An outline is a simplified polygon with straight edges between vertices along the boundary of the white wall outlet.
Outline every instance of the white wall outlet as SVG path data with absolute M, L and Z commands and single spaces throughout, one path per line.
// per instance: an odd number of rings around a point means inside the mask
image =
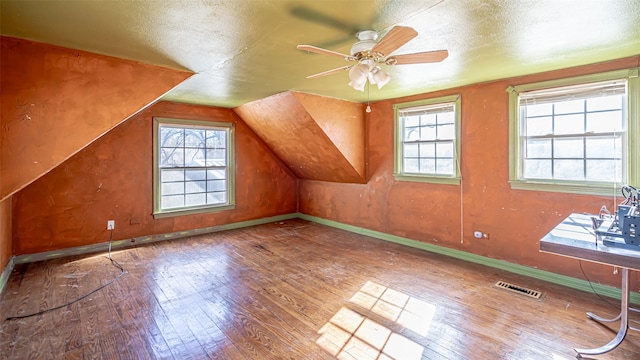
M 480 231 L 474 231 L 474 237 L 478 239 L 482 238 L 483 237 L 483 233 Z
M 115 220 L 108 220 L 107 223 L 107 230 L 114 230 L 115 226 Z

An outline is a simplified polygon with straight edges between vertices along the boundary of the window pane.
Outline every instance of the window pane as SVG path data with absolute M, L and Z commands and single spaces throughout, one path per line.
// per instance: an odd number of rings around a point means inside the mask
M 211 180 L 207 181 L 207 191 L 210 192 L 225 191 L 226 189 L 226 181 L 224 180 Z
M 416 159 L 407 159 L 405 158 L 403 162 L 403 168 L 404 172 L 411 173 L 418 173 L 419 171 L 419 161 Z
M 435 159 L 421 159 L 420 162 L 420 173 L 431 174 L 435 174 L 436 172 L 436 163 Z
M 160 167 L 184 167 L 184 150 L 181 148 L 162 148 L 160 151 Z
M 160 186 L 162 186 L 162 194 L 167 195 L 185 194 L 184 193 L 184 183 L 182 182 L 174 182 L 170 183 L 164 183 Z
M 526 140 L 526 144 L 525 155 L 526 158 L 552 158 L 552 152 L 551 139 L 529 139 L 531 140 Z
M 579 180 L 584 180 L 584 160 L 554 160 L 554 179 Z
M 165 127 L 160 127 L 159 142 L 160 147 L 180 147 L 180 148 L 184 147 L 184 130 L 179 128 Z
M 206 181 L 187 181 L 183 184 L 185 184 L 185 192 L 188 193 L 193 193 L 206 192 Z
M 540 117 L 538 118 L 532 118 L 526 119 L 525 127 L 526 135 L 528 136 L 545 135 L 552 134 L 553 130 L 552 123 L 552 117 Z
M 554 145 L 553 150 L 554 154 L 554 158 L 584 158 L 584 150 L 583 139 L 555 139 L 553 142 Z
M 174 195 L 172 196 L 162 196 L 161 202 L 161 206 L 163 209 L 167 209 L 183 207 L 184 205 L 184 195 Z
M 414 158 L 418 157 L 419 153 L 418 154 L 419 145 L 417 144 L 405 144 L 404 147 L 404 157 L 409 157 Z
M 416 127 L 420 125 L 420 117 L 418 116 L 411 116 L 409 117 L 404 117 L 404 127 L 407 128 L 412 127 Z
M 533 117 L 550 115 L 552 114 L 553 104 L 551 103 L 546 103 L 544 104 L 527 104 L 526 106 L 522 106 L 521 109 L 526 109 L 524 116 L 527 117 Z
M 226 193 L 222 192 L 218 192 L 214 193 L 208 193 L 207 196 L 207 204 L 223 204 L 227 202 Z
M 224 149 L 216 149 L 214 150 L 207 150 L 207 166 L 225 166 L 226 164 L 226 150 Z
M 211 130 L 207 130 L 206 133 L 207 138 L 206 139 L 206 147 L 211 149 L 212 148 L 226 148 L 226 131 Z
M 452 159 L 439 159 L 438 158 L 437 163 L 436 173 L 444 175 L 453 175 L 454 173 L 454 163 Z
M 427 157 L 432 158 L 436 156 L 435 153 L 435 143 L 431 142 L 427 143 L 420 143 L 419 146 L 419 151 L 420 157 Z
M 408 127 L 410 128 L 405 128 L 405 136 L 404 141 L 415 141 L 420 139 L 420 134 L 419 127 Z
M 447 112 L 438 113 L 437 120 L 438 125 L 453 124 L 455 123 L 455 112 L 451 111 Z
M 587 127 L 586 131 L 589 132 L 601 133 L 606 132 L 621 132 L 623 129 L 622 122 L 623 124 L 622 111 L 618 110 L 611 111 L 591 113 L 587 114 Z
M 554 110 L 555 114 L 566 114 L 573 113 L 584 112 L 584 99 L 579 99 L 581 100 L 576 100 L 557 102 L 554 105 Z
M 455 138 L 455 125 L 453 124 L 446 124 L 444 125 L 440 125 L 438 129 L 438 139 L 441 140 L 451 140 Z
M 620 140 L 612 137 L 610 138 L 590 138 L 586 139 L 586 157 L 588 158 L 615 159 L 613 158 L 621 159 L 622 155 L 622 150 L 620 144 Z M 619 166 L 623 165 L 620 162 Z
M 192 167 L 205 166 L 205 149 L 196 149 L 186 148 L 184 152 L 185 154 L 185 166 Z
M 184 170 L 182 169 L 163 169 L 160 171 L 161 177 L 161 182 L 182 181 L 184 180 Z
M 454 153 L 453 144 L 452 142 L 440 142 L 436 144 L 436 157 L 441 158 L 452 158 Z
M 623 99 L 622 95 L 613 95 L 615 96 L 596 97 L 587 99 L 587 111 L 594 111 L 614 109 L 622 109 L 622 99 Z
M 422 126 L 420 128 L 420 140 L 432 140 L 436 139 L 436 125 L 434 124 L 430 124 L 432 125 L 428 125 Z
M 185 206 L 190 207 L 205 205 L 207 204 L 206 200 L 207 198 L 206 193 L 201 193 L 197 194 L 187 194 L 185 197 Z
M 212 179 L 225 179 L 226 177 L 226 171 L 224 170 L 208 170 L 207 173 L 207 179 L 211 180 Z
M 185 129 L 185 147 L 190 148 L 205 148 L 206 140 L 205 133 L 206 135 L 206 130 L 202 129 Z
M 531 179 L 548 179 L 552 177 L 552 160 L 524 160 L 524 177 Z
M 434 127 L 437 123 L 437 116 L 434 112 L 429 114 L 425 114 L 420 116 L 420 125 L 424 127 L 425 126 Z
M 593 181 L 607 181 L 612 182 L 616 181 L 619 182 L 621 181 L 622 173 L 621 166 L 620 162 L 613 160 L 587 160 L 587 178 Z
M 570 115 L 556 116 L 554 122 L 554 134 L 558 135 L 561 134 L 575 134 L 584 133 L 584 114 L 578 114 L 576 115 Z
M 186 179 L 189 180 L 206 180 L 206 170 L 202 169 L 197 169 L 199 170 L 186 170 Z

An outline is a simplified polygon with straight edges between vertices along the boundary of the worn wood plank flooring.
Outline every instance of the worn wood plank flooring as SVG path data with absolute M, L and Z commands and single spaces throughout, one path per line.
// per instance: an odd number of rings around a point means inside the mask
M 613 338 L 617 323 L 604 327 L 585 318 L 586 310 L 611 317 L 617 313 L 616 300 L 602 301 L 598 296 L 506 272 L 338 230 L 296 219 L 282 222 L 150 244 L 113 252 L 113 256 L 128 273 L 107 287 L 72 305 L 39 316 L 0 322 L 0 359 L 452 359 L 575 359 L 574 347 L 597 347 Z M 0 300 L 0 318 L 30 313 L 69 302 L 113 279 L 119 272 L 103 254 L 71 257 L 15 266 Z M 599 359 L 640 359 L 640 333 L 631 331 L 621 346 L 608 354 L 592 357 Z M 498 279 L 543 292 L 543 300 L 532 299 L 492 287 Z

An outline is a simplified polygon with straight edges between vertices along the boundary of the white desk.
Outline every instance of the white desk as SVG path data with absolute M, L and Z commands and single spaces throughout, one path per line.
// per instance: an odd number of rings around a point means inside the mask
M 603 245 L 601 241 L 597 241 L 593 230 L 590 215 L 578 214 L 571 214 L 544 237 L 540 242 L 540 251 L 615 266 L 621 268 L 621 313 L 613 319 L 606 319 L 589 312 L 587 316 L 591 319 L 600 322 L 612 322 L 620 320 L 620 326 L 616 336 L 608 343 L 598 348 L 590 349 L 575 349 L 579 358 L 583 355 L 594 355 L 606 353 L 616 348 L 624 339 L 629 329 L 640 331 L 640 329 L 629 326 L 628 315 L 629 310 L 639 312 L 640 310 L 629 307 L 629 270 L 640 271 L 640 251 L 626 249 L 618 247 Z

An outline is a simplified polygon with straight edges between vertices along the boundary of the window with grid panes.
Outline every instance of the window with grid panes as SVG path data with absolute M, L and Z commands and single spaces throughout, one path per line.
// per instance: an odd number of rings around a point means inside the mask
M 637 134 L 630 134 L 629 129 L 637 129 L 637 118 L 629 122 L 630 104 L 635 108 L 635 101 L 631 100 L 629 77 L 622 77 L 598 81 L 603 77 L 596 76 L 593 82 L 582 82 L 589 77 L 578 78 L 579 83 L 558 86 L 542 83 L 538 89 L 534 83 L 530 89 L 511 87 L 512 114 L 517 119 L 512 119 L 512 144 L 511 185 L 531 184 L 535 187 L 547 185 L 551 191 L 560 191 L 564 185 L 566 191 L 593 192 L 589 190 L 580 190 L 580 187 L 591 187 L 596 194 L 599 190 L 609 194 L 611 189 L 634 180 L 628 165 L 637 161 L 637 153 L 629 146 L 637 141 Z M 610 76 L 626 73 L 614 72 Z
M 233 125 L 228 123 L 216 123 L 156 118 L 155 123 L 154 169 L 155 187 L 155 215 L 183 213 L 191 213 L 232 208 L 234 202 L 232 164 Z
M 440 98 L 395 105 L 396 119 L 396 178 L 402 180 L 427 181 L 443 183 L 459 183 L 458 161 L 459 114 L 460 97 L 456 95 Z

